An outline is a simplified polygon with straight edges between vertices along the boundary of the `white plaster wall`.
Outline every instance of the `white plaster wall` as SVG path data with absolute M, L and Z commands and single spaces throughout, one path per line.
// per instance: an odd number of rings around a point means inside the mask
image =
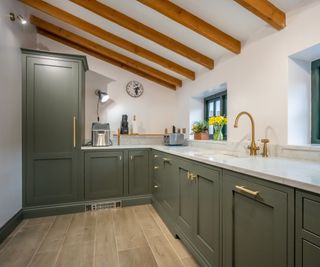
M 298 59 L 289 58 L 289 69 L 288 73 L 289 77 L 288 92 L 288 145 L 303 145 L 310 144 L 311 140 L 311 63 L 312 62 Z
M 86 139 L 90 139 L 90 131 L 91 123 L 96 120 L 96 108 L 97 98 L 94 94 L 94 91 L 98 85 L 106 88 L 110 96 L 110 101 L 100 106 L 100 122 L 110 122 L 111 129 L 115 134 L 120 125 L 122 114 L 127 114 L 129 117 L 129 123 L 132 119 L 134 114 L 138 117 L 139 133 L 163 133 L 165 128 L 171 128 L 175 121 L 176 115 L 176 92 L 129 72 L 88 55 L 87 56 L 89 69 L 97 73 L 106 77 L 104 82 L 103 77 L 92 74 L 87 75 L 86 92 Z M 38 34 L 38 47 L 43 50 L 53 51 L 66 53 L 83 54 L 83 53 L 58 43 Z M 144 92 L 142 96 L 138 98 L 131 97 L 125 92 L 126 84 L 132 80 L 136 80 L 141 82 L 144 87 Z M 177 127 L 181 127 L 181 124 L 177 124 Z
M 11 217 L 21 209 L 22 205 L 22 152 L 21 129 L 21 68 L 22 70 L 20 47 L 32 48 L 35 46 L 36 36 L 33 30 L 30 26 L 23 26 L 15 22 L 9 21 L 9 13 L 12 11 L 18 14 L 27 16 L 27 12 L 21 4 L 14 0 L 2 0 L 0 3 L 0 60 L 1 64 L 0 69 L 0 159 L 0 227 L 4 225 Z
M 196 80 L 185 82 L 184 86 L 178 90 L 178 105 L 177 120 L 185 127 L 190 127 L 191 120 L 190 116 L 193 112 L 192 107 L 194 103 L 193 97 L 198 95 L 213 87 L 226 83 L 228 88 L 228 112 L 229 116 L 228 135 L 228 141 L 237 142 L 250 136 L 249 119 L 241 118 L 239 129 L 234 129 L 232 125 L 237 114 L 244 110 L 252 113 L 256 123 L 257 138 L 270 137 L 272 144 L 288 144 L 288 92 L 289 88 L 288 77 L 288 56 L 320 42 L 320 33 L 319 29 L 320 21 L 320 2 L 316 1 L 305 7 L 287 14 L 287 26 L 284 30 L 277 32 L 267 27 L 268 36 L 261 39 L 253 35 L 250 41 L 243 45 L 241 54 L 218 62 L 214 70 L 203 73 L 197 76 Z

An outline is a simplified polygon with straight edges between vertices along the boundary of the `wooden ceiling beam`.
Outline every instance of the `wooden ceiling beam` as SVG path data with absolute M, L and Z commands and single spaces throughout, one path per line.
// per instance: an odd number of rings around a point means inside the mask
M 184 9 L 167 0 L 136 0 L 139 2 L 153 9 L 190 29 L 212 41 L 229 50 L 234 53 L 239 54 L 241 51 L 241 42 L 212 25 L 203 20 Z
M 179 54 L 197 63 L 204 66 L 209 69 L 213 69 L 214 65 L 214 61 L 208 57 L 181 43 L 153 29 L 110 7 L 95 0 L 70 0 L 70 1 L 79 5 L 115 23 L 148 39 L 153 41 L 158 44 Z
M 139 62 L 121 54 L 103 46 L 59 27 L 39 18 L 34 16 L 30 16 L 30 22 L 37 27 L 46 30 L 46 31 L 78 44 L 84 47 L 100 54 L 108 57 L 139 70 L 176 86 L 182 86 L 182 81 L 176 78 L 142 63 Z
M 68 40 L 53 34 L 44 30 L 40 28 L 37 28 L 37 32 L 42 35 L 53 40 L 70 47 L 80 51 L 101 60 L 116 66 L 133 73 L 159 84 L 173 90 L 176 90 L 176 86 L 154 77 L 138 70 L 122 63 L 113 59 L 100 54 L 84 47 L 76 43 L 74 43 Z
M 101 60 L 116 66 L 133 73 L 150 80 L 156 83 L 166 87 L 173 90 L 176 90 L 176 86 L 154 77 L 147 74 L 131 67 L 113 59 L 102 55 L 93 51 L 83 47 L 78 44 L 77 44 L 65 39 L 46 31 L 40 28 L 37 28 L 37 32 L 42 35 L 53 40 L 70 47 L 80 51 Z
M 268 23 L 275 28 L 275 29 L 280 30 L 286 27 L 286 14 L 281 10 L 271 3 L 270 1 L 266 0 L 233 0 L 250 11 Z
M 65 22 L 87 32 L 100 38 L 115 45 L 127 50 L 155 63 L 156 63 L 170 70 L 186 77 L 189 79 L 194 80 L 195 78 L 195 73 L 190 70 L 156 54 L 133 43 L 128 41 L 92 24 L 69 13 L 45 2 L 41 0 L 19 0 L 31 7 L 43 12 L 55 18 Z

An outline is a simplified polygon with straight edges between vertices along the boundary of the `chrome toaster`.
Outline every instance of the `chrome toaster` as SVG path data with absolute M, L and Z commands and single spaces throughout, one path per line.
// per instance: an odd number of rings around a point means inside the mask
M 164 145 L 171 146 L 180 146 L 184 144 L 185 140 L 184 134 L 178 133 L 170 133 L 165 135 L 164 136 Z

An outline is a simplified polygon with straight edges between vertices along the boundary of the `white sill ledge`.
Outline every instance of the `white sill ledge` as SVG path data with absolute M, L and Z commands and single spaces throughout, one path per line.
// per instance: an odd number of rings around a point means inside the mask
M 319 151 L 320 153 L 320 145 L 318 144 L 310 144 L 308 145 L 285 145 L 281 146 L 283 150 L 284 149 L 286 150 L 303 151 L 313 151 L 317 152 Z

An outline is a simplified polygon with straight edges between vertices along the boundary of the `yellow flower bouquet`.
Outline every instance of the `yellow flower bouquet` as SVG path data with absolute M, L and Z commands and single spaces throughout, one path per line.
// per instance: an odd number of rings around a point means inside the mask
M 222 130 L 224 126 L 225 125 L 226 125 L 228 121 L 227 117 L 221 116 L 214 116 L 209 118 L 208 123 L 209 125 L 214 127 L 214 131 L 213 138 L 215 140 L 222 141 L 223 139 L 223 135 Z

